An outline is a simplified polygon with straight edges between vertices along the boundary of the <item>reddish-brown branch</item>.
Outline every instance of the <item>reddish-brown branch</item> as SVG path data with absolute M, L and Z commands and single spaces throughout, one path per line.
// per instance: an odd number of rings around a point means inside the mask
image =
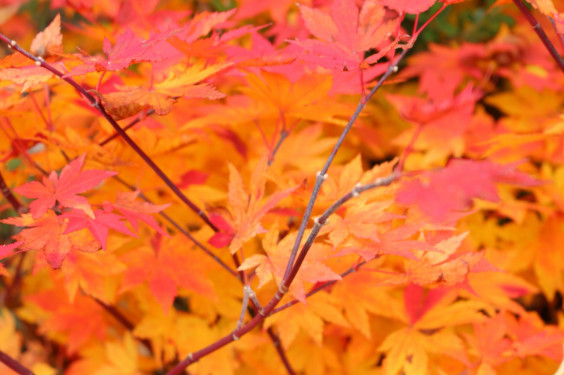
M 134 331 L 135 325 L 128 320 L 115 306 L 108 305 L 96 298 L 92 297 L 95 302 L 129 331 Z M 153 349 L 150 340 L 146 339 L 141 339 L 137 339 L 146 346 L 149 352 L 153 353 Z
M 288 359 L 284 350 L 281 345 L 280 339 L 279 338 L 274 332 L 271 326 L 267 330 L 267 334 L 268 334 L 281 360 L 288 374 L 289 375 L 294 375 L 295 373 Z
M 6 43 L 8 47 L 16 51 L 31 60 L 35 62 L 37 66 L 40 66 L 49 71 L 69 84 L 89 102 L 110 124 L 114 129 L 124 140 L 143 160 L 157 175 L 173 192 L 178 198 L 194 212 L 212 229 L 217 232 L 218 228 L 211 222 L 205 212 L 187 197 L 182 192 L 172 181 L 155 163 L 119 125 L 107 111 L 103 105 L 90 93 L 73 79 L 70 77 L 66 77 L 64 73 L 60 71 L 40 57 L 36 57 L 19 46 L 15 41 L 11 40 L 4 35 L 0 33 L 0 40 Z
M 20 287 L 22 278 L 21 278 L 23 266 L 25 259 L 27 253 L 23 252 L 20 255 L 11 283 L 6 287 L 4 299 L 4 304 L 8 307 L 12 307 L 18 301 L 11 301 L 15 296 L 19 295 L 18 291 Z
M 540 39 L 543 44 L 558 66 L 564 73 L 564 59 L 560 56 L 539 22 L 535 18 L 528 8 L 522 0 L 513 0 L 514 3 L 524 16 Z
M 0 172 L 0 191 L 1 193 L 4 197 L 10 204 L 18 214 L 21 213 L 24 208 L 17 198 L 14 196 L 11 190 L 7 185 L 4 179 L 2 174 Z
M 282 281 L 279 286 L 278 290 L 268 304 L 261 309 L 259 314 L 253 317 L 248 323 L 237 329 L 233 333 L 222 338 L 202 349 L 189 355 L 170 371 L 166 375 L 180 375 L 187 366 L 212 353 L 233 341 L 238 339 L 259 325 L 266 317 L 270 315 L 289 289 L 307 254 L 328 216 L 335 212 L 338 207 L 359 194 L 363 191 L 391 184 L 402 175 L 396 172 L 386 178 L 379 179 L 373 183 L 362 186 L 357 186 L 346 196 L 337 201 L 320 217 L 315 220 L 315 224 L 299 253 L 298 251 L 317 196 L 331 164 L 344 140 L 360 113 L 367 106 L 365 101 L 361 100 L 351 118 L 341 134 L 322 169 L 317 174 L 316 182 L 301 223 L 295 243 L 289 258 L 287 268 Z M 393 61 L 374 87 L 366 97 L 367 102 L 376 93 L 390 75 L 397 71 L 399 62 L 403 59 L 417 37 L 430 21 L 436 17 L 447 6 L 443 5 L 416 33 L 402 51 Z
M 18 374 L 23 375 L 34 375 L 34 374 L 31 370 L 27 368 L 17 361 L 9 356 L 5 353 L 1 351 L 0 352 L 0 362 L 1 362 L 8 367 L 14 371 Z
M 166 374 L 169 375 L 181 375 L 186 367 L 204 357 L 230 343 L 238 339 L 256 327 L 268 316 L 272 314 L 275 308 L 288 291 L 316 237 L 329 216 L 345 203 L 365 191 L 388 185 L 397 180 L 401 175 L 395 172 L 384 178 L 377 179 L 375 182 L 360 186 L 355 186 L 352 191 L 338 200 L 323 213 L 320 217 L 315 220 L 315 224 L 304 244 L 289 275 L 283 279 L 279 286 L 278 290 L 273 297 L 248 323 L 233 331 L 233 333 L 224 337 L 208 346 L 194 353 L 192 353 Z
M 130 122 L 129 124 L 122 128 L 124 132 L 125 131 L 129 130 L 131 128 L 135 125 L 142 121 L 145 117 L 150 115 L 154 113 L 154 109 L 149 109 L 147 112 L 140 115 L 135 119 Z M 119 137 L 119 133 L 117 132 L 115 133 L 99 143 L 100 146 L 104 146 L 113 140 Z
M 239 278 L 238 274 L 233 270 L 224 262 L 205 246 L 200 242 L 181 226 L 173 219 L 164 212 L 160 212 L 159 215 L 169 222 L 172 226 L 186 237 L 205 253 L 213 259 L 217 263 L 228 272 L 235 277 Z M 112 177 L 122 184 L 130 189 L 135 192 L 136 188 L 125 181 L 118 176 Z M 139 193 L 139 197 L 148 203 L 153 204 L 151 200 L 142 193 Z

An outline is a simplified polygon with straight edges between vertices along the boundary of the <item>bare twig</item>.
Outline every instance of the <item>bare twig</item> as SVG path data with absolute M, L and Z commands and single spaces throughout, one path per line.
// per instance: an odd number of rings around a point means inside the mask
M 129 130 L 131 128 L 135 125 L 142 121 L 145 117 L 155 113 L 154 109 L 151 108 L 145 113 L 140 114 L 136 119 L 132 120 L 129 124 L 122 128 L 124 132 L 125 131 Z M 108 137 L 106 139 L 99 143 L 100 146 L 104 146 L 113 140 L 119 137 L 121 135 L 117 132 L 115 132 L 115 133 Z
M 564 59 L 560 56 L 539 22 L 535 18 L 527 7 L 522 0 L 513 0 L 514 3 L 524 16 L 538 36 L 560 69 L 564 72 Z
M 31 370 L 27 368 L 17 361 L 2 351 L 0 351 L 0 362 L 1 362 L 14 371 L 18 374 L 23 375 L 34 375 L 34 374 Z
M 110 315 L 122 325 L 129 331 L 132 332 L 136 326 L 131 322 L 115 307 L 107 304 L 94 297 L 91 298 Z M 153 355 L 154 353 L 153 348 L 151 343 L 149 339 L 143 338 L 137 338 Z
M 18 214 L 21 213 L 24 208 L 20 202 L 13 194 L 11 190 L 7 185 L 0 171 L 0 191 L 1 193 L 4 197 L 10 204 Z

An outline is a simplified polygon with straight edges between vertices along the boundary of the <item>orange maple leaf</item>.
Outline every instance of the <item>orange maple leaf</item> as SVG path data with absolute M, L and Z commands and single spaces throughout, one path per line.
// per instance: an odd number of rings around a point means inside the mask
M 251 193 L 247 192 L 240 174 L 234 166 L 229 163 L 229 190 L 228 194 L 229 206 L 233 222 L 232 226 L 222 217 L 214 217 L 215 223 L 219 224 L 219 228 L 225 228 L 210 238 L 209 242 L 213 245 L 218 247 L 225 246 L 230 239 L 229 249 L 231 253 L 237 252 L 243 245 L 246 242 L 258 234 L 264 231 L 261 225 L 260 220 L 282 200 L 288 196 L 297 189 L 297 186 L 285 189 L 274 193 L 262 204 L 265 191 L 265 175 L 267 164 L 267 159 L 263 157 L 256 166 L 251 178 Z
M 274 278 L 278 284 L 282 281 L 288 261 L 297 233 L 290 234 L 278 242 L 279 231 L 275 225 L 267 234 L 262 242 L 266 255 L 258 254 L 253 255 L 244 260 L 238 270 L 246 270 L 256 267 L 256 273 L 259 280 L 259 288 L 266 284 Z M 341 276 L 323 263 L 331 257 L 331 247 L 329 246 L 315 243 L 311 248 L 289 289 L 289 294 L 303 303 L 305 303 L 306 295 L 304 283 L 314 284 L 320 282 L 334 280 L 340 280 Z
M 203 62 L 198 62 L 180 72 L 172 72 L 163 80 L 154 84 L 151 88 L 141 87 L 118 87 L 118 91 L 105 94 L 95 94 L 99 95 L 106 110 L 117 120 L 132 116 L 144 109 L 152 108 L 159 115 L 165 115 L 170 112 L 179 97 L 190 98 L 196 98 L 219 99 L 226 96 L 220 92 L 208 83 L 201 83 L 201 81 L 232 65 L 227 63 L 205 66 Z
M 67 224 L 67 220 L 50 212 L 38 220 L 34 220 L 30 214 L 25 214 L 20 217 L 15 217 L 2 220 L 3 223 L 14 225 L 27 228 L 25 228 L 13 238 L 24 243 L 19 246 L 23 250 L 43 250 L 45 259 L 52 268 L 60 268 L 64 260 L 71 249 L 93 252 L 99 249 L 99 244 L 92 245 L 91 238 L 84 238 L 81 233 L 71 234 L 65 234 Z
M 61 29 L 60 14 L 57 14 L 53 21 L 41 32 L 36 35 L 31 44 L 30 51 L 37 56 L 44 57 L 51 55 L 55 55 L 63 52 L 62 43 L 62 37 L 60 29 Z
M 165 311 L 169 311 L 178 292 L 178 287 L 183 287 L 200 295 L 215 299 L 215 293 L 212 284 L 205 274 L 205 263 L 191 250 L 185 248 L 185 242 L 178 237 L 171 239 L 164 238 L 157 233 L 152 239 L 152 248 L 142 247 L 121 257 L 120 260 L 127 265 L 120 291 L 124 292 L 146 281 L 152 294 Z

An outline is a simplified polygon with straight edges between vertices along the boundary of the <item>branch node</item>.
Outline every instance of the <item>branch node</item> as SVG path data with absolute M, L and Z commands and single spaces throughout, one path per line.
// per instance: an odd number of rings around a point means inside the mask
M 193 353 L 189 353 L 187 357 L 192 363 L 194 361 L 193 357 Z
M 238 341 L 239 339 L 239 338 L 233 331 L 232 337 L 234 341 Z
M 327 179 L 328 178 L 328 174 L 326 173 L 322 175 L 320 170 L 316 173 L 316 177 L 319 179 L 323 180 L 323 181 Z
M 392 69 L 393 71 L 393 72 L 397 73 L 399 70 L 399 68 L 396 64 L 395 67 L 394 65 Z
M 353 197 L 358 197 L 360 194 L 360 189 L 362 188 L 362 184 L 360 182 L 356 184 L 352 190 L 351 194 L 352 194 Z
M 9 43 L 9 48 L 12 48 L 16 46 L 17 44 L 18 43 L 14 40 L 11 40 L 10 45 Z
M 40 66 L 42 65 L 42 62 L 39 57 L 35 62 L 35 65 L 39 67 Z
M 314 225 L 320 227 L 327 224 L 328 222 L 328 220 L 326 219 L 322 221 L 319 219 L 323 218 L 320 216 L 315 218 L 314 219 Z
M 277 300 L 281 300 L 283 297 L 288 291 L 288 287 L 285 286 L 283 282 L 279 285 L 279 286 L 278 290 L 274 296 Z

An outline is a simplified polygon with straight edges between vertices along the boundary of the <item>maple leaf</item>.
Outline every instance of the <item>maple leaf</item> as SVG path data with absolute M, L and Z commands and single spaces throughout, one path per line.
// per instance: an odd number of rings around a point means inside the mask
M 56 202 L 63 206 L 78 209 L 83 211 L 92 218 L 94 218 L 94 214 L 90 205 L 86 198 L 77 195 L 93 188 L 109 177 L 116 175 L 116 172 L 93 170 L 80 171 L 82 168 L 86 154 L 83 154 L 64 167 L 59 175 L 53 171 L 48 177 L 43 177 L 42 183 L 35 181 L 22 185 L 14 189 L 15 192 L 29 198 L 36 199 L 30 203 L 30 211 L 34 220 L 42 217 L 49 209 L 54 207 Z
M 60 292 L 65 289 L 64 277 L 50 277 L 51 281 L 49 286 L 26 296 L 26 303 L 28 309 L 33 305 L 31 314 L 40 324 L 39 332 L 48 336 L 56 336 L 64 338 L 68 352 L 74 354 L 89 344 L 97 342 L 104 342 L 108 335 L 108 323 L 103 308 L 90 297 L 77 293 L 75 298 L 71 302 L 66 294 Z
M 287 264 L 297 233 L 293 233 L 287 236 L 278 243 L 278 237 L 279 231 L 275 225 L 266 235 L 262 243 L 265 251 L 267 255 L 257 254 L 251 256 L 245 259 L 238 269 L 239 271 L 254 268 L 256 267 L 256 273 L 259 280 L 259 288 L 266 284 L 274 278 L 278 284 L 283 278 Z M 289 289 L 289 294 L 305 304 L 306 294 L 304 286 L 305 282 L 314 284 L 320 282 L 334 280 L 340 280 L 342 277 L 322 262 L 330 258 L 331 247 L 320 244 L 314 244 L 309 251 L 292 284 Z
M 385 16 L 386 12 L 382 5 L 375 0 L 365 1 L 360 10 L 353 0 L 334 0 L 331 5 L 330 14 L 325 13 L 318 9 L 311 8 L 300 4 L 300 11 L 306 26 L 313 35 L 322 40 L 296 40 L 295 44 L 302 47 L 305 52 L 299 56 L 304 60 L 314 62 L 324 67 L 334 70 L 347 70 L 366 69 L 385 55 L 396 46 L 397 42 L 388 41 L 388 37 L 397 26 L 396 20 L 388 20 Z M 365 58 L 365 51 L 376 49 L 380 51 Z
M 351 327 L 345 318 L 339 308 L 339 300 L 330 294 L 324 293 L 318 293 L 314 297 L 310 297 L 307 301 L 307 305 L 301 304 L 271 316 L 266 319 L 264 325 L 265 328 L 276 326 L 278 330 L 280 338 L 284 347 L 288 349 L 296 337 L 301 330 L 305 331 L 317 345 L 322 346 L 323 337 L 324 321 L 343 327 Z
M 178 286 L 183 287 L 195 293 L 215 299 L 215 293 L 212 284 L 204 272 L 206 264 L 195 252 L 186 248 L 182 238 L 177 237 L 168 239 L 156 234 L 152 242 L 152 248 L 142 247 L 120 257 L 120 261 L 127 265 L 120 291 L 124 292 L 139 284 L 147 281 L 149 288 L 151 292 L 165 312 L 169 311 L 178 292 Z
M 378 255 L 386 254 L 401 256 L 410 259 L 417 259 L 414 251 L 436 252 L 440 250 L 425 241 L 415 240 L 409 239 L 419 231 L 420 227 L 406 224 L 398 228 L 389 230 L 385 230 L 377 233 L 369 233 L 367 238 L 372 238 L 377 240 L 365 241 L 350 241 L 344 244 L 336 255 L 340 256 L 354 253 L 359 255 L 367 261 L 373 259 Z
M 41 32 L 36 35 L 31 44 L 30 50 L 35 56 L 45 57 L 62 53 L 62 36 L 60 30 L 61 26 L 60 21 L 60 14 L 57 14 L 53 21 Z
M 548 16 L 553 16 L 554 14 L 558 14 L 558 13 L 552 1 L 550 0 L 527 0 L 527 2 L 537 9 L 542 13 Z
M 170 204 L 155 205 L 147 202 L 135 201 L 141 191 L 135 191 L 133 192 L 119 192 L 114 203 L 108 202 L 104 202 L 103 207 L 106 212 L 111 212 L 112 209 L 116 209 L 125 217 L 135 230 L 137 230 L 139 221 L 141 221 L 148 225 L 159 233 L 167 236 L 168 234 L 162 229 L 154 218 L 150 214 L 158 213 L 170 206 Z
M 210 174 L 196 170 L 189 170 L 180 176 L 180 182 L 176 185 L 182 189 L 186 188 L 192 185 L 197 185 L 204 184 L 208 178 Z
M 110 41 L 104 37 L 103 50 L 107 57 L 95 56 L 85 56 L 79 55 L 80 60 L 85 64 L 76 67 L 70 72 L 65 75 L 66 77 L 80 75 L 96 71 L 100 72 L 109 71 L 119 71 L 128 67 L 133 63 L 142 62 L 155 62 L 174 57 L 176 51 L 165 41 L 175 32 L 159 33 L 146 40 L 137 37 L 130 28 L 126 28 L 125 31 L 118 35 L 116 39 L 116 43 L 112 46 Z
M 45 83 L 50 79 L 54 77 L 53 73 L 41 67 L 33 65 L 33 66 L 20 67 L 16 68 L 4 68 L 0 69 L 0 80 L 5 80 L 13 82 L 19 85 L 23 85 L 21 92 L 25 92 L 30 88 L 36 85 Z
M 24 243 L 22 242 L 24 241 L 20 241 L 9 244 L 0 245 L 0 260 L 17 253 L 17 252 L 12 251 L 17 248 Z M 9 274 L 4 265 L 0 263 L 0 274 L 4 275 L 5 276 L 9 276 Z
M 265 186 L 265 176 L 267 161 L 263 156 L 254 170 L 251 179 L 251 193 L 247 192 L 240 174 L 232 164 L 229 164 L 229 188 L 228 197 L 230 210 L 234 224 L 230 225 L 224 218 L 215 218 L 218 223 L 226 229 L 222 232 L 215 233 L 209 241 L 212 244 L 225 244 L 230 236 L 231 238 L 229 246 L 230 253 L 235 253 L 242 247 L 244 243 L 263 231 L 260 220 L 282 200 L 294 192 L 298 186 L 285 189 L 274 193 L 262 204 Z
M 13 238 L 23 242 L 19 247 L 23 250 L 42 250 L 44 255 L 45 261 L 53 268 L 60 268 L 65 258 L 72 249 L 82 251 L 93 252 L 99 249 L 99 245 L 93 245 L 90 237 L 85 237 L 82 232 L 77 232 L 70 235 L 66 234 L 67 220 L 50 212 L 38 220 L 33 219 L 30 214 L 25 214 L 20 217 L 15 217 L 2 220 L 3 223 L 14 225 L 21 227 L 26 227 Z
M 381 3 L 401 13 L 417 14 L 424 12 L 434 5 L 436 0 L 381 0 Z
M 17 218 L 8 218 L 1 221 L 4 223 L 28 228 L 21 231 L 15 238 L 24 242 L 21 246 L 22 249 L 31 250 L 44 250 L 46 260 L 52 268 L 59 268 L 70 250 L 72 246 L 69 237 L 63 235 L 65 224 L 63 219 L 53 214 L 49 214 L 38 221 L 34 220 L 28 213 Z
M 105 351 L 105 360 L 97 363 L 95 375 L 110 375 L 114 374 L 131 375 L 141 375 L 139 368 L 139 356 L 137 344 L 131 333 L 126 332 L 122 340 L 118 341 L 108 341 L 104 343 Z
M 388 278 L 383 284 L 388 285 L 392 285 L 412 283 L 420 285 L 427 285 L 437 283 L 440 285 L 455 286 L 469 291 L 475 294 L 468 282 L 468 277 L 471 272 L 495 272 L 500 270 L 484 259 L 484 252 L 456 252 L 464 239 L 468 234 L 468 232 L 445 239 L 434 245 L 435 251 L 426 252 L 421 258 L 415 261 L 411 261 L 406 267 L 406 273 Z
M 81 251 L 71 251 L 68 255 L 60 270 L 65 279 L 65 287 L 69 300 L 73 301 L 79 291 L 83 294 L 91 296 L 107 304 L 115 303 L 120 280 L 127 267 L 119 259 L 114 253 L 91 253 L 82 248 Z M 99 250 L 99 246 L 96 240 L 92 241 L 96 243 L 96 250 Z
M 69 212 L 65 212 L 61 217 L 67 219 L 67 225 L 63 234 L 67 234 L 86 228 L 87 227 L 103 249 L 106 250 L 108 233 L 110 228 L 127 235 L 136 237 L 136 235 L 129 230 L 122 221 L 123 217 L 112 213 L 96 209 L 97 210 L 92 211 L 93 215 L 91 216 L 80 210 L 73 210 Z
M 118 91 L 99 95 L 106 110 L 117 120 L 132 116 L 144 109 L 152 109 L 159 115 L 166 115 L 171 111 L 176 101 L 179 97 L 190 98 L 196 98 L 219 99 L 226 96 L 220 92 L 208 83 L 197 83 L 228 67 L 232 64 L 227 63 L 208 66 L 204 66 L 204 63 L 200 61 L 185 69 L 181 72 L 172 72 L 163 80 L 152 85 L 152 88 L 138 87 L 118 87 Z
M 450 212 L 469 209 L 473 198 L 479 198 L 496 202 L 499 198 L 494 183 L 506 183 L 524 186 L 535 186 L 540 184 L 541 182 L 524 173 L 516 171 L 516 167 L 520 162 L 505 165 L 501 165 L 486 161 L 481 161 L 458 159 L 454 159 L 442 170 L 427 173 L 424 177 L 426 181 L 414 180 L 405 183 L 401 188 L 397 196 L 397 202 L 408 205 L 413 204 L 431 218 L 438 221 L 444 220 Z

